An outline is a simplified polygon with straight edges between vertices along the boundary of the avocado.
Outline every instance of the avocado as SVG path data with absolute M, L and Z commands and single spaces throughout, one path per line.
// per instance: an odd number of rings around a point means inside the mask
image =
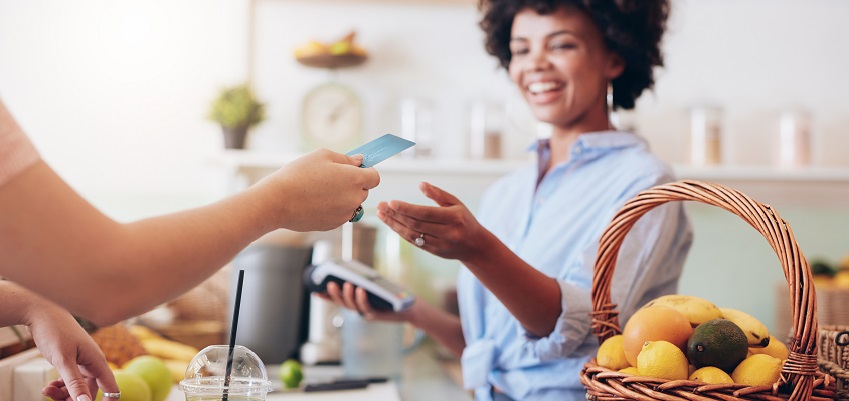
M 746 335 L 740 327 L 726 319 L 719 318 L 705 322 L 696 327 L 688 341 L 687 348 L 687 358 L 697 368 L 708 366 L 714 366 L 728 373 L 732 372 L 736 366 L 746 358 L 748 351 L 748 343 Z

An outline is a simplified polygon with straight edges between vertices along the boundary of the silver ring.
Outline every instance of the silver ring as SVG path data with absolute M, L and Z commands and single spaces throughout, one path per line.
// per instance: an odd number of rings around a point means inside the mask
M 364 210 L 362 206 L 360 204 L 354 212 L 349 222 L 357 222 L 362 218 L 364 214 Z
M 420 247 L 422 247 L 424 246 L 426 242 L 424 238 L 425 233 L 420 233 L 420 235 L 414 239 L 414 244 Z
M 110 398 L 117 399 L 121 398 L 121 393 L 120 391 L 118 392 L 103 392 L 103 397 L 106 398 Z

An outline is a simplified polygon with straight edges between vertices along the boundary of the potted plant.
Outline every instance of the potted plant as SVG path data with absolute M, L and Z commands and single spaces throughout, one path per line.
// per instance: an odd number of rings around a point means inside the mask
M 257 99 L 254 93 L 247 84 L 224 88 L 212 103 L 208 118 L 220 124 L 224 135 L 226 149 L 243 149 L 249 128 L 257 125 L 263 121 L 265 116 L 265 105 Z

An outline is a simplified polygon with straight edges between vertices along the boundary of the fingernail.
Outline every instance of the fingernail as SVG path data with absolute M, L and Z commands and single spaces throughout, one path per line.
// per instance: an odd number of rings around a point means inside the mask
M 91 401 L 90 397 L 88 395 L 84 394 L 79 396 L 75 399 L 78 401 Z

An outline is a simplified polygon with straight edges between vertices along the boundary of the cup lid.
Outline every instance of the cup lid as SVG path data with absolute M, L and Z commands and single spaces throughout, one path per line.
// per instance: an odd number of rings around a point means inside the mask
M 272 385 L 268 378 L 267 372 L 264 364 L 256 354 L 243 346 L 234 346 L 229 380 L 225 380 L 226 368 L 228 362 L 229 346 L 225 345 L 211 345 L 198 352 L 186 368 L 185 379 L 180 382 L 179 388 L 187 394 L 193 394 L 197 395 L 212 394 L 220 395 L 226 390 L 228 394 L 241 395 L 264 395 L 272 390 Z

